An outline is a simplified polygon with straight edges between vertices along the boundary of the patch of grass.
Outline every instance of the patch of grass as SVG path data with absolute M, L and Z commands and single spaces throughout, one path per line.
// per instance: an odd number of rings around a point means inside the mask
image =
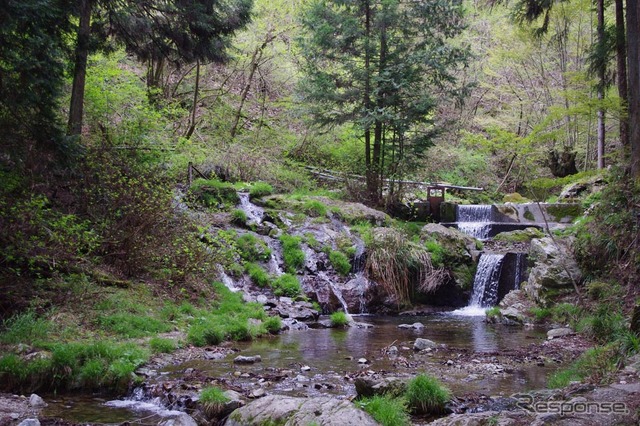
M 277 334 L 282 328 L 282 321 L 280 317 L 278 316 L 269 316 L 263 323 L 268 332 L 272 334 Z
M 336 311 L 330 315 L 330 319 L 332 326 L 337 327 L 343 327 L 349 324 L 349 320 L 348 316 L 345 312 L 341 311 Z
M 149 344 L 150 347 L 154 353 L 171 353 L 176 350 L 178 346 L 176 341 L 172 339 L 162 338 L 155 336 L 150 339 Z
M 321 202 L 317 200 L 307 200 L 303 205 L 303 211 L 310 216 L 317 217 L 321 217 L 326 216 L 327 212 L 327 207 Z
M 291 273 L 295 273 L 296 271 L 304 266 L 305 258 L 304 252 L 301 249 L 300 245 L 301 239 L 298 237 L 291 236 L 286 234 L 282 234 L 279 239 L 283 248 L 283 258 L 287 272 Z
M 154 333 L 158 333 L 170 331 L 170 325 L 148 315 L 137 314 L 126 312 L 121 312 L 108 315 L 102 315 L 98 317 L 97 324 L 104 330 L 118 335 L 123 337 L 134 338 L 147 336 Z
M 23 343 L 30 344 L 45 338 L 51 330 L 51 325 L 49 321 L 37 317 L 34 311 L 28 311 L 23 314 L 16 315 L 2 322 L 2 333 L 0 333 L 0 342 L 11 344 Z
M 372 397 L 363 399 L 357 402 L 358 406 L 373 417 L 378 423 L 384 426 L 403 426 L 411 424 L 410 419 L 406 411 L 406 402 L 400 398 L 393 398 L 386 396 L 377 395 Z
M 271 250 L 263 240 L 250 233 L 240 235 L 236 241 L 236 247 L 241 257 L 245 260 L 250 262 L 259 261 L 268 261 L 271 255 Z
M 234 209 L 231 213 L 231 223 L 232 223 L 238 226 L 246 226 L 248 218 L 246 214 L 243 210 L 239 209 Z
M 207 207 L 222 208 L 235 205 L 239 202 L 237 191 L 233 184 L 213 179 L 196 179 L 192 184 L 189 191 L 199 201 Z
M 451 391 L 447 388 L 435 378 L 424 374 L 420 374 L 408 382 L 405 394 L 409 407 L 413 412 L 420 413 L 428 413 L 435 414 L 444 412 L 445 406 L 451 398 Z
M 329 255 L 329 259 L 332 265 L 337 272 L 343 276 L 348 275 L 351 270 L 351 264 L 348 257 L 340 251 L 331 251 Z
M 541 322 L 548 318 L 552 316 L 552 311 L 550 308 L 542 307 L 534 307 L 529 310 L 529 313 L 533 316 L 535 321 L 537 322 Z
M 444 262 L 445 250 L 443 246 L 435 240 L 431 239 L 424 242 L 426 248 L 429 253 L 431 258 L 431 262 L 434 267 L 440 267 L 444 266 Z
M 499 307 L 496 306 L 486 310 L 485 313 L 487 318 L 496 318 L 501 316 L 501 311 Z
M 583 353 L 578 359 L 567 368 L 559 371 L 550 376 L 547 385 L 550 388 L 562 388 L 568 385 L 573 381 L 582 381 L 588 378 L 596 383 L 605 382 L 616 372 L 616 364 L 618 359 L 614 345 L 609 345 L 592 348 Z
M 271 278 L 267 272 L 259 265 L 256 263 L 246 263 L 245 269 L 254 283 L 261 287 L 265 287 L 269 286 L 271 282 Z
M 272 285 L 273 290 L 275 295 L 280 296 L 284 296 L 293 297 L 298 296 L 301 292 L 301 287 L 297 277 L 294 275 L 286 273 L 273 280 Z
M 256 182 L 251 185 L 249 191 L 250 199 L 258 198 L 273 194 L 273 187 L 269 183 L 265 182 Z

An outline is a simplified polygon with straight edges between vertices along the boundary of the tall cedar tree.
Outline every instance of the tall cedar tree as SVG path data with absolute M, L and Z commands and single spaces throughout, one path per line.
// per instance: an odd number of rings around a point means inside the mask
M 66 55 L 65 36 L 70 30 L 67 19 L 68 5 L 64 0 L 8 0 L 0 4 L 0 129 L 0 144 L 3 153 L 11 155 L 27 148 L 26 140 L 37 142 L 43 148 L 50 152 L 59 151 L 62 131 L 57 125 L 58 97 L 61 93 Z
M 301 38 L 300 44 L 304 60 L 301 93 L 317 123 L 326 126 L 350 123 L 361 129 L 365 147 L 365 160 L 369 201 L 374 204 L 381 202 L 382 178 L 408 171 L 409 161 L 431 143 L 436 100 L 448 95 L 462 93 L 456 85 L 455 70 L 466 63 L 467 49 L 454 46 L 448 42 L 463 30 L 463 10 L 458 1 L 438 0 L 424 2 L 392 0 L 314 0 L 304 11 L 302 21 L 306 36 Z
M 226 51 L 230 44 L 230 36 L 249 22 L 252 0 L 177 0 L 170 1 L 154 0 L 79 0 L 79 21 L 75 57 L 75 67 L 68 129 L 70 135 L 79 135 L 82 127 L 82 109 L 84 94 L 84 79 L 86 72 L 86 62 L 91 46 L 90 39 L 91 35 L 105 36 L 123 44 L 127 51 L 148 64 L 148 73 L 147 82 L 150 89 L 158 88 L 166 62 L 175 65 L 200 61 L 207 62 L 222 62 L 227 58 Z

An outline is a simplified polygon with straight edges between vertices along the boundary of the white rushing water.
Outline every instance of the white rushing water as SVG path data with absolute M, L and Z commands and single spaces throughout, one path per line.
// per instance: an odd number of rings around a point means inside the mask
M 482 240 L 488 239 L 491 228 L 492 218 L 492 205 L 457 205 L 457 221 L 459 230 L 475 238 Z
M 498 289 L 502 264 L 505 254 L 482 254 L 480 258 L 474 279 L 472 296 L 468 306 L 452 312 L 453 315 L 474 316 L 485 315 L 486 310 L 497 303 Z

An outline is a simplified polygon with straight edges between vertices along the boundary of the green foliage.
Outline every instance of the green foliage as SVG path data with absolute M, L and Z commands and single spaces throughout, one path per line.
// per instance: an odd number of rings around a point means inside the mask
M 357 405 L 369 414 L 380 424 L 384 426 L 403 426 L 411 424 L 410 418 L 407 413 L 406 402 L 400 398 L 392 398 L 388 396 L 383 396 L 377 395 L 372 397 L 363 399 L 357 402 Z
M 241 257 L 245 260 L 250 262 L 257 261 L 268 261 L 271 255 L 271 251 L 263 240 L 252 234 L 246 233 L 237 238 L 236 242 L 236 246 Z
M 598 173 L 597 171 L 593 170 L 582 172 L 564 177 L 560 178 L 540 178 L 534 179 L 527 184 L 527 189 L 535 200 L 542 201 L 546 200 L 551 196 L 560 192 L 563 187 L 573 183 L 583 182 L 587 181 Z
M 163 338 L 155 336 L 150 339 L 149 344 L 151 348 L 154 353 L 171 353 L 177 349 L 177 342 L 172 339 Z
M 279 238 L 283 249 L 283 258 L 287 272 L 293 273 L 304 266 L 305 258 L 304 252 L 301 250 L 300 246 L 301 238 L 292 236 L 283 233 Z
M 170 331 L 170 325 L 163 322 L 151 316 L 125 312 L 120 312 L 112 314 L 99 316 L 97 322 L 98 326 L 105 330 L 116 334 L 120 336 L 132 338 L 143 337 L 151 334 Z
M 52 324 L 48 321 L 37 317 L 33 311 L 27 311 L 26 313 L 17 315 L 2 322 L 2 331 L 0 334 L 0 343 L 14 344 L 23 343 L 30 344 L 45 338 L 51 329 Z
M 121 389 L 126 388 L 132 377 L 133 371 L 149 359 L 149 353 L 131 343 L 122 344 L 111 341 L 56 343 L 44 347 L 51 352 L 51 358 L 42 358 L 33 362 L 25 362 L 17 356 L 12 354 L 3 356 L 0 360 L 0 379 L 4 384 L 16 386 L 22 390 L 32 392 L 38 390 L 68 390 L 86 387 L 95 389 L 104 388 Z
M 231 223 L 232 223 L 238 226 L 246 226 L 248 218 L 246 214 L 243 210 L 239 209 L 234 209 L 231 213 Z
M 247 263 L 245 267 L 247 272 L 255 284 L 261 287 L 267 287 L 271 282 L 271 278 L 267 272 L 259 265 L 255 263 Z
M 336 311 L 330 315 L 330 320 L 333 327 L 343 327 L 349 324 L 349 320 L 348 316 L 345 312 L 341 311 Z
M 223 392 L 220 388 L 214 386 L 210 386 L 202 389 L 199 396 L 199 401 L 202 405 L 206 414 L 210 417 L 212 417 L 216 414 L 221 412 L 225 404 L 231 400 Z
M 226 182 L 222 182 L 216 179 L 211 179 L 207 180 L 203 179 L 195 179 L 192 184 L 189 191 L 195 198 L 206 206 L 218 209 L 223 209 L 231 207 L 235 205 L 239 202 L 237 191 L 233 184 Z
M 273 194 L 273 187 L 269 183 L 263 182 L 256 182 L 251 185 L 249 191 L 250 199 L 258 198 Z
M 430 256 L 432 265 L 437 268 L 444 266 L 444 258 L 445 252 L 444 247 L 435 240 L 427 240 L 424 244 Z
M 616 370 L 616 365 L 618 357 L 614 347 L 609 345 L 592 348 L 583 353 L 578 359 L 567 368 L 552 375 L 549 379 L 547 384 L 549 388 L 559 388 L 567 386 L 572 381 L 581 381 L 588 378 L 596 382 L 606 382 Z
M 348 275 L 351 270 L 351 264 L 348 257 L 340 251 L 331 251 L 329 255 L 329 259 L 332 265 L 336 271 L 340 274 L 344 276 Z
M 612 306 L 607 304 L 598 306 L 598 307 L 593 315 L 582 316 L 576 327 L 578 331 L 585 333 L 601 344 L 612 342 L 618 339 L 624 334 L 627 329 L 626 321 L 622 314 Z
M 326 206 L 320 201 L 311 199 L 306 201 L 303 205 L 303 211 L 310 216 L 315 217 L 322 217 L 326 216 L 327 212 Z
M 282 328 L 282 321 L 280 317 L 278 316 L 270 316 L 264 321 L 264 325 L 268 332 L 272 334 L 277 334 Z
M 485 312 L 487 318 L 496 318 L 501 316 L 501 312 L 500 308 L 496 306 L 489 309 Z
M 551 317 L 552 313 L 552 312 L 550 308 L 542 307 L 532 307 L 529 312 L 534 318 L 535 322 L 541 322 L 545 320 L 550 317 Z
M 294 297 L 299 295 L 301 292 L 301 287 L 297 277 L 294 275 L 286 273 L 272 281 L 272 286 L 275 295 L 280 296 Z
M 409 406 L 413 412 L 420 413 L 429 413 L 433 414 L 442 413 L 446 405 L 451 398 L 451 392 L 435 378 L 424 374 L 420 374 L 408 382 L 405 396 Z

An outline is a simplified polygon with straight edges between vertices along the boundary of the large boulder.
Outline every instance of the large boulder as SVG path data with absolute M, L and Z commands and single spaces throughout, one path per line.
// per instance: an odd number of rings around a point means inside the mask
M 226 423 L 227 426 L 254 426 L 269 424 L 274 424 L 287 426 L 315 424 L 329 426 L 374 426 L 379 424 L 372 417 L 347 400 L 341 400 L 331 397 L 301 398 L 274 395 L 269 395 L 236 410 L 230 415 Z
M 545 305 L 554 297 L 574 291 L 574 285 L 582 280 L 582 273 L 573 254 L 572 245 L 573 239 L 553 239 L 549 237 L 532 240 L 528 258 L 532 267 L 527 284 L 523 287 L 528 296 L 541 305 Z

